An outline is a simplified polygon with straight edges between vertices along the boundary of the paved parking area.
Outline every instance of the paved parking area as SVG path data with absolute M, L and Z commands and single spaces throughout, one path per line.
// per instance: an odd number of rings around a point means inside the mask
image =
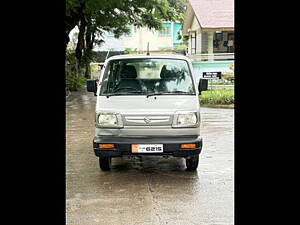
M 79 224 L 83 225 L 104 224 L 129 225 L 133 224 L 160 225 L 164 224 L 181 225 L 195 224 L 200 225 L 233 225 L 234 194 L 233 190 L 234 156 L 234 109 L 201 108 L 201 132 L 204 142 L 204 146 L 200 158 L 200 163 L 197 172 L 186 172 L 184 159 L 178 158 L 159 158 L 151 156 L 140 158 L 117 158 L 112 160 L 112 170 L 107 172 L 100 171 L 97 157 L 94 154 L 92 147 L 92 140 L 95 131 L 94 126 L 95 104 L 96 98 L 93 93 L 81 92 L 72 92 L 66 103 L 67 136 L 66 143 L 67 148 L 66 159 L 66 209 L 67 225 Z

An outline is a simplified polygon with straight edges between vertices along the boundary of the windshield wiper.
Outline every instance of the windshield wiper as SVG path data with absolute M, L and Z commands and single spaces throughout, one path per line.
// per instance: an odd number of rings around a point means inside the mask
M 111 93 L 105 96 L 108 98 L 111 96 L 116 96 L 125 95 L 138 94 L 142 93 L 140 94 L 147 94 L 145 92 L 141 91 L 131 91 L 133 92 L 123 93 Z
M 178 91 L 173 91 L 169 92 L 164 92 L 154 93 L 150 93 L 146 95 L 147 98 L 151 96 L 159 95 L 170 94 L 180 94 L 185 95 L 187 94 L 192 95 L 194 94 L 190 92 Z M 106 95 L 107 99 L 108 98 L 111 96 L 129 95 L 136 94 L 146 94 L 145 92 L 141 91 L 131 91 L 133 92 L 123 93 L 111 93 Z
M 129 92 L 125 94 L 138 94 L 136 93 L 141 94 L 147 94 L 143 91 L 131 91 L 133 92 Z
M 185 95 L 186 94 L 192 95 L 194 94 L 190 92 L 178 91 L 170 91 L 172 92 L 167 92 L 153 93 L 149 94 L 146 96 L 147 98 L 151 96 L 157 95 L 170 94 L 181 94 Z
M 164 93 L 149 93 L 151 94 L 147 94 L 146 98 L 147 96 L 147 98 L 151 96 L 158 95 L 162 95 Z
M 109 98 L 111 96 L 115 96 L 124 95 L 121 93 L 109 93 L 111 94 L 107 94 L 106 97 Z

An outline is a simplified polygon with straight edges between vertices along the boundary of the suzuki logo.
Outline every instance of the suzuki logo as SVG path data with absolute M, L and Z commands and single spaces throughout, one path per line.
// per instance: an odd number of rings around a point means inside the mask
M 144 120 L 146 124 L 150 124 L 151 120 L 147 117 L 145 117 Z

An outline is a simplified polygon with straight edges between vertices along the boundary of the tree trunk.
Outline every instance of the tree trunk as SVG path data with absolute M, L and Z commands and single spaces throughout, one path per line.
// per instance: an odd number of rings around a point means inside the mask
M 95 32 L 93 29 L 90 18 L 87 25 L 87 27 L 85 39 L 86 42 L 85 55 L 84 54 L 86 64 L 85 67 L 86 67 L 85 74 L 85 78 L 87 79 L 91 78 L 91 72 L 90 63 L 92 59 L 91 56 L 94 42 L 95 38 Z
M 77 45 L 75 51 L 75 55 L 78 61 L 80 67 L 83 51 L 85 47 L 85 32 L 87 24 L 84 17 L 82 17 L 80 21 L 79 29 L 78 40 Z
M 80 7 L 79 6 L 77 10 L 72 10 L 69 16 L 66 15 L 65 18 L 65 51 L 67 48 L 67 46 L 70 40 L 69 38 L 69 34 L 79 22 L 81 17 L 82 17 L 82 12 L 85 6 L 85 4 L 81 4 Z
M 86 64 L 85 77 L 86 79 L 90 79 L 91 77 L 91 69 L 89 63 Z

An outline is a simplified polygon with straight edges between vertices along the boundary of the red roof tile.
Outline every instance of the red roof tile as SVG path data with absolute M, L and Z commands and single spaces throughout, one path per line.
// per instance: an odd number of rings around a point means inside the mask
M 234 26 L 234 0 L 189 0 L 190 3 L 196 15 L 201 26 L 201 27 L 206 28 L 220 28 L 224 27 L 224 28 L 228 27 L 233 28 Z

